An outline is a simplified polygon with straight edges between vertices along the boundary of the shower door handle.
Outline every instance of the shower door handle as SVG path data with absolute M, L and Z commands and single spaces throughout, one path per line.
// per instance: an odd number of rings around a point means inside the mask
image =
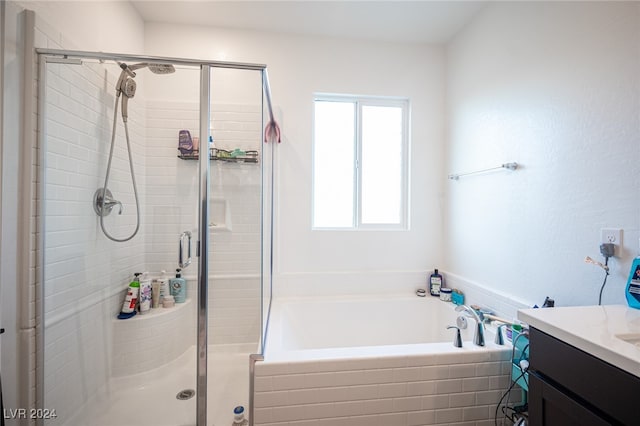
M 179 246 L 179 267 L 183 269 L 187 267 L 187 266 L 191 264 L 191 241 L 192 235 L 190 231 L 185 231 L 180 235 Z M 187 240 L 187 259 L 188 260 L 184 261 L 184 245 L 185 237 Z

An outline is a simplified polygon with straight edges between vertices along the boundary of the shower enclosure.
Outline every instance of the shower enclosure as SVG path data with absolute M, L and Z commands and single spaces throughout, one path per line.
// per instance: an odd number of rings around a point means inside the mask
M 271 296 L 274 143 L 264 143 L 264 127 L 274 119 L 265 65 L 42 49 L 38 51 L 38 173 L 33 182 L 38 186 L 38 248 L 37 404 L 44 414 L 41 425 L 231 425 L 234 407 L 243 405 L 249 414 L 251 366 L 262 354 Z M 181 264 L 186 282 L 186 300 L 171 307 L 158 306 L 127 319 L 117 319 L 134 272 L 147 272 L 151 280 L 174 277 Z M 178 151 L 179 132 L 184 129 L 200 141 L 197 152 Z

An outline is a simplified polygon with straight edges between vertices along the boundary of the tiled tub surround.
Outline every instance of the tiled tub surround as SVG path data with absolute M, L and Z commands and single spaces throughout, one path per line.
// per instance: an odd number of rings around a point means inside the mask
M 453 330 L 445 330 L 446 325 L 454 324 L 457 316 L 453 305 L 433 298 L 402 297 L 306 300 L 302 299 L 274 299 L 264 362 L 256 362 L 254 423 L 261 426 L 305 425 L 320 426 L 394 426 L 448 424 L 473 425 L 492 425 L 496 404 L 510 383 L 510 346 L 498 346 L 493 343 L 493 333 L 487 331 L 485 348 L 473 345 L 471 329 L 463 335 L 463 348 L 453 347 Z M 510 401 L 516 401 L 520 392 L 514 392 Z M 309 322 L 321 310 L 324 314 Z M 291 314 L 299 316 L 292 321 Z M 296 326 L 302 333 L 295 333 Z

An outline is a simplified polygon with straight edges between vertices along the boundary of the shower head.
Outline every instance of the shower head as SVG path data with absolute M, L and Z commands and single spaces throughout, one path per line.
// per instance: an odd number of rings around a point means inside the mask
M 132 72 L 140 68 L 148 67 L 150 71 L 156 74 L 167 74 L 174 73 L 175 69 L 173 65 L 169 64 L 144 63 L 143 63 L 139 63 L 126 67 Z
M 146 67 L 152 72 L 156 74 L 169 74 L 175 72 L 174 66 L 170 64 L 140 63 L 129 66 L 125 63 L 117 62 L 122 70 L 118 81 L 116 85 L 116 96 L 118 97 L 123 93 L 122 102 L 122 113 L 123 121 L 126 122 L 128 118 L 128 99 L 133 98 L 136 90 L 136 83 L 134 79 L 137 74 L 133 71 Z

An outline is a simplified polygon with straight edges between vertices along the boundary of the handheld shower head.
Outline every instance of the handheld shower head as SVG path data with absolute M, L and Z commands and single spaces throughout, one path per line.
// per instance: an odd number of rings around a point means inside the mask
M 135 70 L 147 67 L 152 72 L 159 75 L 174 73 L 175 69 L 173 65 L 169 64 L 140 63 L 129 66 L 125 63 L 117 62 L 122 71 L 116 85 L 116 97 L 120 97 L 120 94 L 124 94 L 122 101 L 122 113 L 123 121 L 127 122 L 128 114 L 128 99 L 134 97 L 137 85 L 134 79 L 136 76 Z

